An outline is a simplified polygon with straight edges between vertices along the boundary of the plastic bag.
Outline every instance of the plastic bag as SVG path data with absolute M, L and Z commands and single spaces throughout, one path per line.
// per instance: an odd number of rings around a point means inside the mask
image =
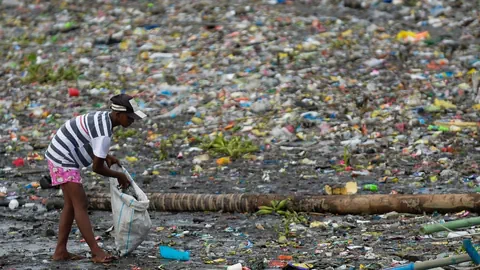
M 134 191 L 138 200 L 134 198 L 135 197 L 125 193 L 118 189 L 119 184 L 117 178 L 110 178 L 111 206 L 112 206 L 113 218 L 115 244 L 121 256 L 125 256 L 137 248 L 146 238 L 152 226 L 152 223 L 147 210 L 149 205 L 149 201 L 146 195 L 133 180 L 130 175 L 125 169 L 113 164 L 112 169 L 118 171 L 123 170 L 123 172 L 131 182 L 131 187 Z

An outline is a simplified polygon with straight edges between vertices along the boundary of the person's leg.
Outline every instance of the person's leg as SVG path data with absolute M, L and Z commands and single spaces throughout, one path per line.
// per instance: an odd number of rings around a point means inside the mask
M 88 214 L 87 209 L 88 204 L 86 195 L 82 185 L 78 183 L 70 182 L 66 183 L 62 185 L 64 192 L 69 193 L 74 210 L 74 217 L 77 224 L 86 242 L 89 246 L 91 250 L 92 254 L 92 260 L 98 262 L 109 262 L 113 258 L 103 251 L 98 245 L 95 239 L 93 231 L 89 218 Z
M 74 254 L 70 254 L 67 250 L 67 244 L 68 238 L 71 228 L 73 222 L 74 214 L 74 210 L 72 202 L 70 197 L 68 193 L 63 192 L 64 198 L 64 205 L 60 219 L 58 236 L 57 245 L 55 251 L 53 255 L 53 260 L 57 261 L 60 260 L 75 260 L 82 259 L 82 257 Z M 57 188 L 62 186 L 61 183 L 63 183 L 66 175 L 65 174 L 64 168 L 56 167 L 52 162 L 48 160 L 48 167 L 50 172 L 51 180 L 51 184 Z
M 61 214 L 59 226 L 58 239 L 56 248 L 55 252 L 53 256 L 53 260 L 66 260 L 70 259 L 71 254 L 68 253 L 67 249 L 67 245 L 68 237 L 70 233 L 73 222 L 74 216 L 74 210 L 72 202 L 69 193 L 65 191 L 63 185 L 61 185 L 63 193 L 64 199 L 64 206 Z

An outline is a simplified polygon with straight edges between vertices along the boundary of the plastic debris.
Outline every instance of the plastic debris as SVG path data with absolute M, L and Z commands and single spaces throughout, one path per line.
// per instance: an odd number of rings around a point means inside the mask
M 182 251 L 176 250 L 172 248 L 165 246 L 160 246 L 159 250 L 159 254 L 162 258 L 169 259 L 185 261 L 188 261 L 190 258 L 189 252 Z
M 480 111 L 478 38 L 479 34 L 478 1 L 345 0 L 341 1 L 136 1 L 42 1 L 2 0 L 0 4 L 0 89 L 0 198 L 2 226 L 0 232 L 6 246 L 0 252 L 0 257 L 8 257 L 14 267 L 38 268 L 47 257 L 32 257 L 27 254 L 48 254 L 52 247 L 41 238 L 31 239 L 48 228 L 60 213 L 52 202 L 62 191 L 49 187 L 47 164 L 43 154 L 56 129 L 73 116 L 96 110 L 108 110 L 108 97 L 123 92 L 133 95 L 139 106 L 151 116 L 148 121 L 115 131 L 110 152 L 132 168 L 132 176 L 149 193 L 260 194 L 308 195 L 335 194 L 368 195 L 478 193 L 480 186 L 478 131 Z M 166 228 L 148 233 L 153 243 L 144 242 L 147 248 L 138 250 L 142 268 L 158 268 L 161 259 L 144 256 L 156 243 L 190 251 L 192 268 L 205 269 L 207 261 L 221 268 L 238 263 L 252 269 L 312 265 L 316 269 L 380 269 L 436 259 L 437 250 L 445 257 L 456 255 L 450 244 L 459 239 L 458 232 L 435 232 L 434 238 L 408 234 L 430 223 L 455 221 L 465 215 L 437 214 L 412 216 L 399 213 L 357 216 L 310 215 L 303 224 L 284 224 L 283 219 L 295 220 L 302 213 L 285 212 L 260 217 L 212 213 L 165 213 L 154 219 L 154 226 Z M 86 169 L 81 171 L 87 194 L 102 194 L 107 188 L 106 179 Z M 106 218 L 103 213 L 91 212 L 102 230 L 112 225 L 99 222 Z M 14 250 L 24 249 L 25 243 L 38 243 L 38 247 L 19 256 Z M 168 261 L 163 269 L 185 269 L 184 262 Z M 291 262 L 278 259 L 279 253 L 293 256 Z M 226 139 L 207 147 L 220 134 Z M 104 237 L 101 243 L 113 247 L 111 239 Z M 465 227 L 464 232 L 475 234 L 478 229 Z M 7 208 L 15 200 L 19 203 L 13 211 Z M 473 210 L 468 217 L 477 217 Z

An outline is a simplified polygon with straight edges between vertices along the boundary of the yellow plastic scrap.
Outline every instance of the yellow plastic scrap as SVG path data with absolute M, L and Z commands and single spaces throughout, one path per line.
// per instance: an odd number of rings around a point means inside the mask
M 342 187 L 334 187 L 332 188 L 331 186 L 327 185 L 324 187 L 325 191 L 328 195 L 349 195 L 356 194 L 358 190 L 358 188 L 357 183 L 352 181 L 353 182 L 348 182 Z
M 198 125 L 202 124 L 203 122 L 203 120 L 201 118 L 197 117 L 193 117 L 191 120 L 192 122 Z
M 379 110 L 376 110 L 371 113 L 371 117 L 374 118 L 382 114 L 381 113 Z
M 263 137 L 267 135 L 267 132 L 262 132 L 257 129 L 254 129 L 250 132 L 253 134 L 258 137 Z
M 138 158 L 130 156 L 127 156 L 125 159 L 129 162 L 133 163 L 138 161 Z
M 306 138 L 305 134 L 301 132 L 300 132 L 296 134 L 296 137 L 302 140 L 305 140 Z
M 347 30 L 341 33 L 342 37 L 347 37 L 352 35 L 352 33 L 353 33 L 351 29 L 350 29 L 348 30 Z
M 416 32 L 402 30 L 397 34 L 396 39 L 400 41 L 405 41 L 414 42 L 429 38 L 430 36 L 428 31 L 416 33 Z
M 480 104 L 475 104 L 475 106 L 474 104 L 472 108 L 478 111 L 480 111 Z
M 326 223 L 318 221 L 314 221 L 310 223 L 310 228 L 326 228 L 329 226 Z
M 147 138 L 148 141 L 152 141 L 155 140 L 158 136 L 158 134 L 152 133 L 153 134 L 149 134 Z
M 434 104 L 434 105 L 443 109 L 455 109 L 456 107 L 457 106 L 452 103 L 444 100 L 435 99 Z
M 381 33 L 383 34 L 380 34 L 378 38 L 381 40 L 383 40 L 391 38 L 391 36 L 390 35 L 386 33 Z
M 404 40 L 408 38 L 414 38 L 416 33 L 415 32 L 402 30 L 403 31 L 401 31 L 397 34 L 396 39 L 400 41 L 400 40 Z
M 478 124 L 477 122 L 466 122 L 458 120 L 453 120 L 448 122 L 436 121 L 435 120 L 434 125 L 450 127 L 451 129 L 454 125 L 455 126 L 454 129 L 457 127 L 462 128 L 473 128 L 473 129 L 477 128 Z
M 149 58 L 149 53 L 147 52 L 142 52 L 140 55 L 140 57 L 144 60 L 148 60 Z
M 119 48 L 124 51 L 125 51 L 126 49 L 127 51 L 130 46 L 132 42 L 130 40 L 126 40 L 124 41 L 119 44 Z
M 296 267 L 298 269 L 311 269 L 313 268 L 313 264 L 303 263 L 294 263 L 290 264 L 294 267 Z

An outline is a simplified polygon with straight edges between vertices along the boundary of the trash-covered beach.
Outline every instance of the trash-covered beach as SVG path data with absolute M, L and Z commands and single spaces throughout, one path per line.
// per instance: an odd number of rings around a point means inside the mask
M 479 101 L 477 95 L 480 60 L 480 1 L 438 0 L 348 1 L 40 1 L 0 0 L 0 151 L 3 156 L 0 160 L 0 269 L 224 269 L 238 263 L 249 269 L 380 269 L 462 254 L 462 239 L 471 237 L 475 247 L 476 228 L 472 227 L 426 234 L 419 231 L 426 224 L 476 217 L 474 211 L 415 214 L 390 212 L 377 214 L 339 215 L 332 213 L 304 213 L 278 207 L 267 214 L 214 212 L 161 212 L 149 209 L 153 225 L 148 238 L 133 254 L 108 265 L 95 265 L 86 260 L 62 263 L 52 262 L 51 257 L 55 246 L 60 210 L 47 202 L 62 198 L 58 189 L 42 189 L 39 184 L 48 171 L 44 153 L 55 131 L 66 121 L 75 116 L 97 110 L 108 110 L 108 100 L 113 95 L 121 93 L 132 95 L 149 117 L 128 129 L 116 128 L 111 149 L 143 190 L 149 193 L 230 194 L 275 194 L 287 196 L 317 196 L 477 193 L 480 189 L 478 129 Z M 112 251 L 115 243 L 106 230 L 113 225 L 111 212 L 90 209 L 95 234 L 104 248 Z M 82 172 L 87 194 L 106 194 L 109 190 L 108 179 L 85 168 Z M 191 252 L 189 261 L 173 261 L 159 258 L 159 245 Z M 68 240 L 72 251 L 88 256 L 88 249 L 75 225 Z M 441 269 L 475 269 L 470 261 Z

